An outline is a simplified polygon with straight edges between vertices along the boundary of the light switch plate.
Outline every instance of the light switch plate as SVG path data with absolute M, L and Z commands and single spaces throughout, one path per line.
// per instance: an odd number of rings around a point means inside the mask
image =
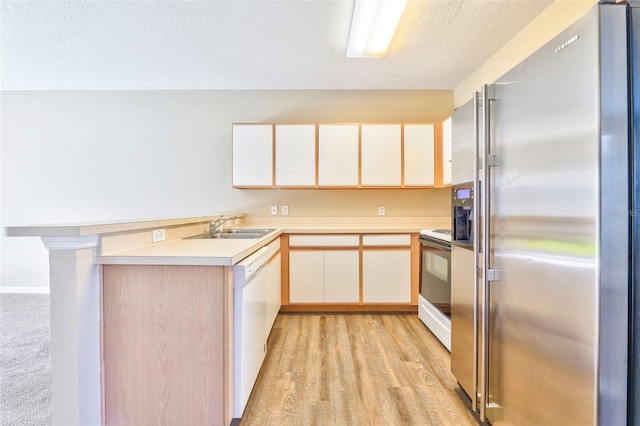
M 152 242 L 155 243 L 164 241 L 166 236 L 165 235 L 165 229 L 156 229 L 152 231 Z
M 288 215 L 288 205 L 282 205 L 281 208 L 281 215 L 285 216 Z
M 386 207 L 384 205 L 380 205 L 379 207 L 378 205 L 378 215 L 381 216 L 385 216 L 386 214 Z
M 278 213 L 278 206 L 276 205 L 272 205 L 271 208 L 271 215 L 277 215 Z

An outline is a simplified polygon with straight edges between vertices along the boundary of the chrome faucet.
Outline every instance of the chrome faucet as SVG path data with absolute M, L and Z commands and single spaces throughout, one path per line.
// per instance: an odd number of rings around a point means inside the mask
M 238 217 L 239 216 L 234 216 L 223 219 L 224 215 L 220 215 L 217 219 L 215 219 L 211 222 L 210 229 L 210 233 L 213 234 L 220 233 L 224 224 L 231 220 L 237 219 Z

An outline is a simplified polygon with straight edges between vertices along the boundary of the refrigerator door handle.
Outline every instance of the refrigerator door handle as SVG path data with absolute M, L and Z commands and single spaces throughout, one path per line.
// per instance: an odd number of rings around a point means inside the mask
M 481 153 L 483 161 L 482 176 L 481 212 L 482 232 L 483 236 L 481 240 L 482 266 L 482 299 L 480 303 L 481 309 L 481 338 L 482 346 L 480 380 L 479 390 L 480 396 L 480 420 L 484 422 L 487 418 L 486 410 L 489 402 L 489 382 L 489 293 L 490 245 L 490 200 L 491 194 L 489 178 L 490 136 L 490 86 L 486 84 L 482 86 L 482 109 L 481 113 L 482 127 L 482 144 Z
M 473 411 L 478 411 L 478 380 L 479 338 L 478 334 L 479 316 L 479 280 L 482 275 L 479 262 L 480 250 L 479 246 L 481 239 L 479 220 L 481 218 L 480 207 L 481 194 L 480 185 L 480 170 L 482 166 L 479 155 L 480 151 L 480 122 L 479 111 L 482 101 L 480 97 L 480 93 L 476 91 L 473 96 L 474 152 L 474 179 L 473 188 L 475 201 L 473 205 L 473 214 L 475 219 L 473 223 L 474 251 L 474 257 L 473 318 L 473 377 L 472 381 L 473 385 L 471 402 Z

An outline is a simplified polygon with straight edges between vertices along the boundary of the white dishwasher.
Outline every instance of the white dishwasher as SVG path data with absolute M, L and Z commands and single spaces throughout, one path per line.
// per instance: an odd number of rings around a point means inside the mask
M 263 247 L 234 266 L 234 403 L 233 418 L 241 418 L 246 405 L 266 354 L 267 333 L 268 274 L 265 268 L 269 262 L 270 252 L 269 247 Z

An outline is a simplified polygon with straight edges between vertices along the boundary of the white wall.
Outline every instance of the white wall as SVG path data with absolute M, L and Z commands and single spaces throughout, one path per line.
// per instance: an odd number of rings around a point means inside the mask
M 493 82 L 553 38 L 588 12 L 593 6 L 597 4 L 597 0 L 556 0 L 533 20 L 479 68 L 464 81 L 454 89 L 454 103 L 456 108 L 462 105 L 472 97 L 474 91 L 480 90 L 482 84 Z
M 1 226 L 85 221 L 194 216 L 231 211 L 267 216 L 270 204 L 288 204 L 291 216 L 376 216 L 378 204 L 385 204 L 389 216 L 449 216 L 448 190 L 362 191 L 339 191 L 235 190 L 231 188 L 231 122 L 334 122 L 385 121 L 432 122 L 444 120 L 454 108 L 452 91 L 390 91 L 76 91 L 1 92 Z M 48 287 L 48 256 L 39 238 L 9 238 L 2 236 L 1 287 Z

